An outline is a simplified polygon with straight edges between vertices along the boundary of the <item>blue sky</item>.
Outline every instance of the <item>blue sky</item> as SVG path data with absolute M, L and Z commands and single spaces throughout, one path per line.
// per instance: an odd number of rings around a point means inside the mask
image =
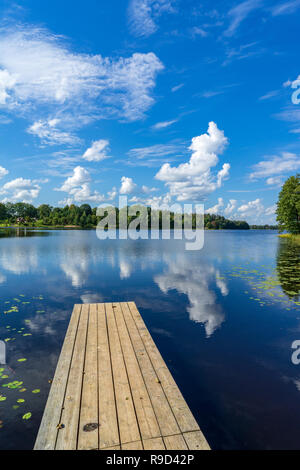
M 255 223 L 274 223 L 275 205 L 282 182 L 300 169 L 299 147 L 300 125 L 299 43 L 300 0 L 274 1 L 260 0 L 224 1 L 164 0 L 56 1 L 25 0 L 18 3 L 1 0 L 0 59 L 0 201 L 28 201 L 36 205 L 47 203 L 57 205 L 90 203 L 93 207 L 103 203 L 117 204 L 119 195 L 127 195 L 129 201 L 150 204 L 204 202 L 207 211 Z

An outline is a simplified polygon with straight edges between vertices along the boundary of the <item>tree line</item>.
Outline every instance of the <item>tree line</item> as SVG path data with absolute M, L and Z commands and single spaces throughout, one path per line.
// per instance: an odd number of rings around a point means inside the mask
M 295 175 L 297 176 L 292 176 L 286 180 L 280 192 L 277 205 L 277 220 L 279 224 L 279 228 L 280 232 L 286 231 L 293 235 L 297 235 L 300 234 L 300 174 Z
M 44 227 L 70 227 L 95 228 L 102 217 L 97 216 L 97 208 L 93 208 L 88 204 L 77 206 L 73 204 L 63 207 L 53 207 L 47 204 L 43 204 L 38 207 L 36 207 L 31 204 L 18 202 L 18 203 L 6 202 L 8 203 L 0 203 L 0 222 L 2 226 L 8 226 L 15 225 L 19 226 Z M 205 214 L 204 219 L 204 225 L 206 229 L 212 229 L 216 230 L 223 229 L 239 229 L 247 230 L 250 228 L 247 222 L 229 220 L 222 216 L 211 214 Z M 160 228 L 162 227 L 163 211 L 152 211 L 150 207 L 147 207 L 149 229 L 151 218 L 154 214 L 158 219 Z M 170 214 L 170 227 L 174 228 L 176 216 L 172 211 Z M 196 228 L 196 214 L 188 215 L 191 219 L 192 228 Z M 119 224 L 120 212 L 118 208 L 115 208 L 116 214 L 116 227 L 118 228 Z M 127 226 L 137 217 L 127 215 Z M 134 206 L 138 216 L 140 213 L 141 206 Z M 120 210 L 127 211 L 127 207 Z

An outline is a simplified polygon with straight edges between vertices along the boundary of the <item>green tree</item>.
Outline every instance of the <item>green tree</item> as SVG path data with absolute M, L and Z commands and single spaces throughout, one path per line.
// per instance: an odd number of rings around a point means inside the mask
M 15 205 L 11 202 L 7 202 L 5 205 L 6 209 L 7 217 L 10 218 L 15 216 Z
M 0 220 L 2 220 L 6 219 L 7 215 L 7 212 L 5 204 L 1 203 L 0 204 Z
M 50 205 L 46 204 L 43 204 L 38 207 L 38 216 L 41 220 L 42 219 L 50 217 L 52 211 L 52 207 Z
M 23 203 L 22 202 L 14 204 L 14 213 L 15 217 L 19 217 L 24 218 L 26 217 L 31 218 L 36 218 L 38 215 L 38 210 L 32 205 L 27 203 Z
M 92 210 L 90 205 L 88 204 L 84 204 L 80 206 L 80 212 L 81 214 L 85 213 L 87 215 L 85 216 L 92 215 Z
M 85 227 L 87 224 L 87 217 L 85 212 L 84 211 L 80 218 L 80 225 L 81 227 Z
M 295 175 L 287 179 L 283 186 L 278 199 L 276 212 L 277 216 L 277 220 L 279 224 L 279 232 L 287 231 L 293 234 L 300 234 L 300 174 Z

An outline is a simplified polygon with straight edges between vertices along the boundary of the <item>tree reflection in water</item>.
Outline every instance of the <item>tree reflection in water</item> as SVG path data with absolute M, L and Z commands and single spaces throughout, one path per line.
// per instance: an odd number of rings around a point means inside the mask
M 282 288 L 285 294 L 291 298 L 299 299 L 300 289 L 300 245 L 288 239 L 281 239 L 278 246 L 277 259 L 277 268 L 278 278 Z

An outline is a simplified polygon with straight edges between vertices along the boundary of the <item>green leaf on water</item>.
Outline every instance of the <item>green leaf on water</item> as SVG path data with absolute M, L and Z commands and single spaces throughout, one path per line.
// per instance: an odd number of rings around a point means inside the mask
M 36 389 L 32 391 L 33 394 L 37 394 L 40 393 L 40 389 Z
M 26 358 L 22 358 L 17 360 L 19 361 L 17 362 L 24 362 L 28 360 Z
M 27 412 L 29 413 L 24 414 L 22 418 L 24 420 L 29 420 L 30 419 L 32 415 L 31 412 Z

